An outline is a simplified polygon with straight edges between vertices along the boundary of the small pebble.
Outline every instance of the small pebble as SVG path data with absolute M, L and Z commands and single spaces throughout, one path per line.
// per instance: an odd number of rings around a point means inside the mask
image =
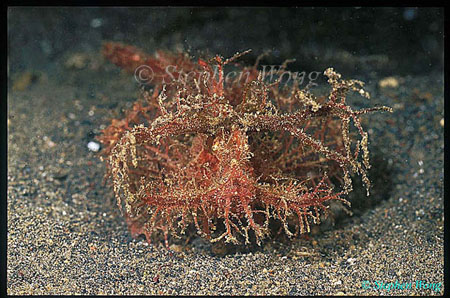
M 90 25 L 93 28 L 97 28 L 101 26 L 102 26 L 103 22 L 101 18 L 95 18 L 91 20 Z
M 87 145 L 87 146 L 90 151 L 97 152 L 100 150 L 100 144 L 96 142 L 92 141 L 90 141 Z
M 389 87 L 393 88 L 397 88 L 399 85 L 399 84 L 398 80 L 394 77 L 387 77 L 383 79 L 378 82 L 379 87 L 384 88 Z
M 347 261 L 350 265 L 354 265 L 354 264 L 356 260 L 356 258 L 348 258 Z

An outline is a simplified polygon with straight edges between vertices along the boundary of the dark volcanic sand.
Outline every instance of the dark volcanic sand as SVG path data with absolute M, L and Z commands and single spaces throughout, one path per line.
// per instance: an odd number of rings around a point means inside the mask
M 334 226 L 329 223 L 315 229 L 307 237 L 286 241 L 279 239 L 268 240 L 261 248 L 233 249 L 214 246 L 195 236 L 186 244 L 175 242 L 170 253 L 160 242 L 150 246 L 142 239 L 132 240 L 116 206 L 110 187 L 103 185 L 104 164 L 87 147 L 103 125 L 108 125 L 111 117 L 119 115 L 121 108 L 129 106 L 138 95 L 138 86 L 132 77 L 118 72 L 117 68 L 99 58 L 98 48 L 79 51 L 85 63 L 64 65 L 74 53 L 67 49 L 67 56 L 56 62 L 57 75 L 50 71 L 34 72 L 34 79 L 27 83 L 25 72 L 11 74 L 8 102 L 8 213 L 7 289 L 9 295 L 26 294 L 151 294 L 188 295 L 213 294 L 354 295 L 443 295 L 444 285 L 438 290 L 416 288 L 416 280 L 425 283 L 443 283 L 444 271 L 443 222 L 444 87 L 442 70 L 435 70 L 419 75 L 398 75 L 393 71 L 399 86 L 380 88 L 377 83 L 385 77 L 374 72 L 367 81 L 367 89 L 373 98 L 368 102 L 353 97 L 349 101 L 352 106 L 388 105 L 394 108 L 394 114 L 378 113 L 365 116 L 364 126 L 369 132 L 372 168 L 369 175 L 373 183 L 370 198 L 357 189 L 352 197 L 354 216 L 339 216 Z M 375 281 L 384 282 L 413 283 L 410 289 L 376 289 Z M 371 288 L 363 289 L 363 281 L 369 281 Z

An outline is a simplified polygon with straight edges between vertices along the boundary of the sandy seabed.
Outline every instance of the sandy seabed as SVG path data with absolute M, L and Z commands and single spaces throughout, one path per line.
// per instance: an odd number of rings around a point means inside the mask
M 288 241 L 270 238 L 261 248 L 226 250 L 195 236 L 185 243 L 173 242 L 170 252 L 160 243 L 149 245 L 142 239 L 132 239 L 116 205 L 110 185 L 103 185 L 104 165 L 87 145 L 113 117 L 118 117 L 122 108 L 129 107 L 138 94 L 138 86 L 131 76 L 119 73 L 115 67 L 102 61 L 96 49 L 81 56 L 62 66 L 58 76 L 26 72 L 13 76 L 8 93 L 8 182 L 7 290 L 9 295 L 30 294 L 51 294 L 200 295 L 205 294 L 258 295 L 262 294 L 299 295 L 442 295 L 444 291 L 444 204 L 443 200 L 444 156 L 444 91 L 443 72 L 437 71 L 413 76 L 394 75 L 398 85 L 380 88 L 379 83 L 385 76 L 375 76 L 365 87 L 371 94 L 370 105 L 387 105 L 394 108 L 394 114 L 376 113 L 365 116 L 364 126 L 369 133 L 372 169 L 368 175 L 373 183 L 370 198 L 355 191 L 352 198 L 354 214 L 316 228 L 308 236 Z M 350 101 L 350 106 L 364 105 L 363 101 Z

